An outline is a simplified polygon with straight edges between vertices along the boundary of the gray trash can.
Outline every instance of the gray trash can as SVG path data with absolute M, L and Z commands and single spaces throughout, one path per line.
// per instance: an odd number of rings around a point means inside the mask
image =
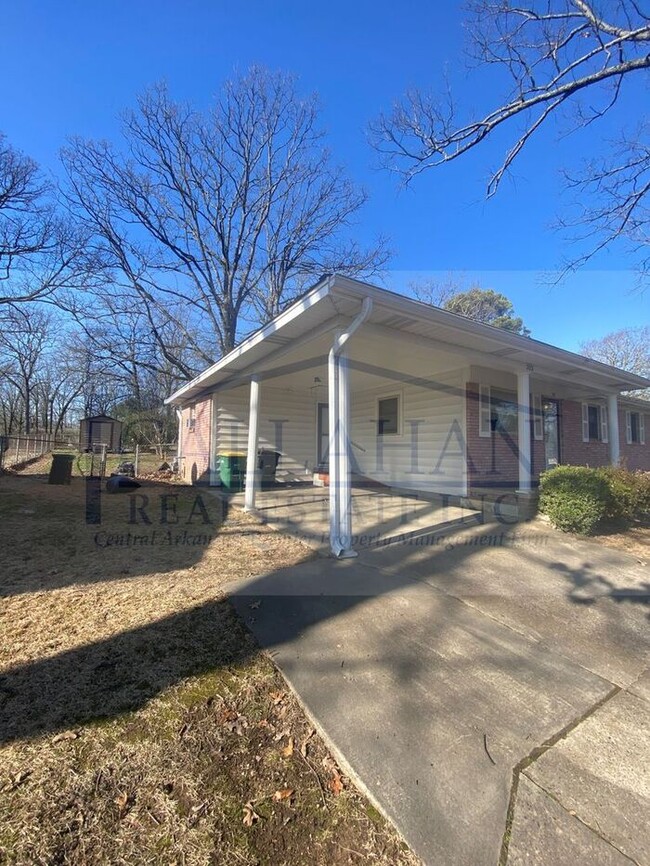
M 57 485 L 70 484 L 74 455 L 66 454 L 53 454 L 52 463 L 49 474 L 48 483 Z
M 281 454 L 277 451 L 263 449 L 258 452 L 258 467 L 261 471 L 261 482 L 262 486 L 271 486 L 275 483 L 276 475 L 276 471 Z

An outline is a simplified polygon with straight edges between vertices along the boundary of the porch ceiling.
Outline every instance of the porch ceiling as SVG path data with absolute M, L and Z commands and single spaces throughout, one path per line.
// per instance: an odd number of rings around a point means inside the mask
M 358 312 L 361 301 L 367 296 L 373 300 L 372 314 L 350 344 L 350 354 L 353 360 L 366 362 L 375 356 L 378 368 L 411 374 L 416 370 L 425 377 L 474 363 L 509 371 L 528 370 L 536 376 L 565 381 L 569 379 L 573 385 L 611 392 L 649 387 L 649 380 L 541 342 L 497 329 L 358 281 L 335 276 L 323 281 L 264 328 L 247 338 L 239 347 L 168 398 L 167 402 L 181 404 L 223 386 L 232 387 L 249 379 L 253 373 L 278 379 L 288 376 L 302 387 L 308 387 L 325 363 L 335 329 L 343 329 Z

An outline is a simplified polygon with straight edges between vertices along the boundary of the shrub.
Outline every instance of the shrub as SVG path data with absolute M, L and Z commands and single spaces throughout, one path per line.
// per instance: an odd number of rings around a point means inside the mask
M 570 531 L 585 535 L 591 534 L 611 509 L 611 495 L 609 483 L 601 471 L 587 467 L 575 466 L 560 466 L 540 474 L 540 510 L 548 515 L 553 525 L 564 531 Z
M 610 491 L 610 502 L 608 506 L 607 517 L 629 523 L 640 518 L 650 510 L 650 472 L 633 472 L 621 467 L 606 467 L 599 470 L 608 484 Z

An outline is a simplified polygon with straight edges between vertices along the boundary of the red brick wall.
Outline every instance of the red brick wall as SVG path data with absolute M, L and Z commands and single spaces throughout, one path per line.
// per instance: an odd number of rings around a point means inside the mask
M 595 467 L 609 465 L 609 444 L 595 441 L 589 442 L 582 442 L 582 403 L 563 399 L 560 405 L 560 459 L 562 464 L 577 465 L 585 465 Z
M 620 407 L 619 412 L 620 449 L 622 461 L 627 468 L 631 470 L 639 470 L 650 471 L 650 412 L 643 413 L 646 444 L 634 443 L 628 444 L 626 440 L 626 412 L 625 407 Z M 639 411 L 635 406 L 631 411 Z
M 519 478 L 518 437 L 516 432 L 509 434 L 494 430 L 492 437 L 479 437 L 479 389 L 477 383 L 467 383 L 466 410 L 468 469 L 468 485 L 470 489 L 489 486 L 504 487 L 517 487 Z M 544 442 L 534 440 L 531 422 L 531 447 L 533 480 L 535 481 L 544 467 Z
M 190 410 L 188 406 L 182 410 L 182 473 L 184 480 L 192 484 L 201 483 L 209 483 L 210 477 L 209 468 L 210 460 L 211 414 L 212 400 L 208 398 L 195 404 L 194 415 L 195 421 L 193 431 L 188 427 L 187 423 L 190 417 Z
M 561 461 L 566 464 L 600 466 L 609 465 L 609 443 L 582 441 L 582 407 L 580 402 L 564 400 L 561 409 Z M 646 444 L 634 443 L 628 444 L 626 440 L 626 408 L 622 405 L 619 409 L 619 431 L 621 460 L 628 469 L 650 471 L 650 444 L 648 435 L 650 420 L 650 413 L 644 413 L 646 437 Z

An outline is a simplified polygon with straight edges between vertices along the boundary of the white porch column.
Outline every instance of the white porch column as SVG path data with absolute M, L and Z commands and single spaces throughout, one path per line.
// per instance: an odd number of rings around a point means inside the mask
M 338 385 L 339 419 L 339 487 L 340 491 L 339 536 L 343 549 L 342 556 L 353 555 L 351 548 L 352 533 L 350 459 L 350 426 L 349 367 L 346 355 L 342 354 L 339 359 L 339 380 Z
M 255 509 L 255 500 L 256 492 L 259 486 L 259 473 L 257 456 L 258 448 L 260 385 L 258 377 L 252 376 L 250 384 L 250 397 L 248 431 L 247 464 L 245 487 L 245 496 L 244 511 L 251 511 Z
M 338 455 L 339 445 L 339 399 L 338 395 L 339 377 L 339 359 L 333 348 L 329 353 L 328 366 L 328 394 L 329 416 L 329 445 L 328 458 L 329 492 L 330 539 L 333 551 L 338 556 L 338 550 L 334 550 L 334 546 L 338 542 L 339 526 L 339 459 Z M 340 332 L 336 332 L 334 343 L 336 344 L 340 336 Z
M 528 371 L 518 371 L 517 377 L 518 423 L 519 480 L 518 492 L 527 493 L 531 491 L 531 439 L 530 416 L 530 376 Z
M 618 394 L 608 394 L 607 399 L 608 437 L 609 441 L 609 457 L 612 465 L 618 465 L 620 458 L 620 437 L 618 407 Z

